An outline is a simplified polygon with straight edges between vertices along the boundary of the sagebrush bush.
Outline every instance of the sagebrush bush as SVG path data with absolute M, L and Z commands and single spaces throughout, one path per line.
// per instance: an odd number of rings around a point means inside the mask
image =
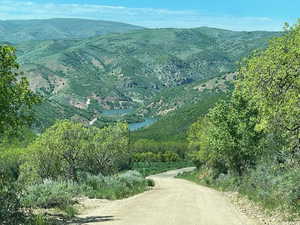
M 31 185 L 27 187 L 24 195 L 22 199 L 23 204 L 27 207 L 32 208 L 40 207 L 41 208 L 64 207 L 70 205 L 74 203 L 73 198 L 81 194 L 89 188 L 78 184 L 71 181 L 60 181 L 44 180 L 44 182 L 40 184 Z
M 289 168 L 281 167 L 275 164 L 265 163 L 261 163 L 257 168 L 250 171 L 248 175 L 244 178 L 240 187 L 240 191 L 245 194 L 251 199 L 260 202 L 268 208 L 278 208 L 290 210 L 295 211 L 299 210 L 300 206 L 300 167 Z
M 109 176 L 85 174 L 81 174 L 81 178 L 78 183 L 70 180 L 64 181 L 55 181 L 47 179 L 42 182 L 44 183 L 30 185 L 26 187 L 26 190 L 22 198 L 22 202 L 25 207 L 32 208 L 50 208 L 57 207 L 61 209 L 71 216 L 76 213 L 70 206 L 75 203 L 74 198 L 81 196 L 87 196 L 93 198 L 118 199 L 130 196 L 147 190 L 148 186 L 148 182 L 139 172 L 133 171 L 128 171 L 121 174 Z
M 142 192 L 146 190 L 148 186 L 147 180 L 143 178 L 141 174 L 135 171 L 128 171 L 128 172 L 113 176 L 109 176 L 97 175 L 99 176 L 91 175 L 87 175 L 83 181 L 82 180 L 83 184 L 91 188 L 86 190 L 85 194 L 90 197 L 95 198 L 118 199 L 126 197 Z

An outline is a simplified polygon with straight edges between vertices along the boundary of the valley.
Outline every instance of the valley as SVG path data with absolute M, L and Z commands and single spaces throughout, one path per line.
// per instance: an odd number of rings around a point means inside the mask
M 233 31 L 208 27 L 188 28 L 146 28 L 123 23 L 70 18 L 66 19 L 22 20 L 0 21 L 0 225 L 82 225 L 86 224 L 139 225 L 196 225 L 256 225 L 260 224 L 277 225 L 298 225 L 300 220 L 300 194 L 299 190 L 300 168 L 300 103 L 300 62 L 300 22 L 293 26 L 285 25 L 284 32 L 262 31 Z M 124 10 L 130 14 L 134 14 L 125 7 L 105 7 L 92 5 L 99 10 Z M 32 7 L 35 3 L 27 2 L 25 7 Z M 159 14 L 172 12 L 160 9 Z M 91 6 L 84 5 L 90 12 Z
M 187 103 L 196 103 L 203 97 L 203 91 L 217 91 L 224 92 L 231 83 L 226 77 L 237 69 L 237 62 L 255 49 L 264 48 L 271 37 L 278 36 L 279 32 L 238 32 L 204 27 L 192 29 L 137 29 L 124 32 L 126 26 L 110 26 L 116 29 L 98 34 L 101 26 L 89 26 L 91 21 L 81 20 L 81 25 L 86 24 L 90 30 L 84 36 L 92 36 L 79 39 L 80 35 L 62 37 L 58 35 L 52 40 L 41 40 L 44 38 L 21 42 L 16 42 L 17 53 L 20 64 L 34 91 L 45 97 L 46 101 L 37 108 L 38 126 L 47 127 L 57 119 L 70 118 L 87 123 L 97 117 L 95 124 L 101 126 L 107 122 L 114 121 L 140 122 L 144 116 L 151 117 L 162 117 L 182 107 Z M 101 113 L 106 110 L 129 109 L 135 109 L 126 117 L 120 115 L 113 118 L 105 116 Z M 61 20 L 59 26 L 72 26 L 76 21 Z M 48 110 L 51 109 L 46 118 L 40 112 Z M 216 83 L 219 78 L 222 85 L 211 85 L 211 82 Z M 210 88 L 203 88 L 210 79 Z

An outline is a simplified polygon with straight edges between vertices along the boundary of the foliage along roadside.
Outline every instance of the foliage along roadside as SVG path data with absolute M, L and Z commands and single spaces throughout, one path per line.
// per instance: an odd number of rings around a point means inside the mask
M 188 137 L 190 148 L 194 151 L 192 155 L 194 161 L 203 173 L 195 175 L 206 184 L 232 190 L 237 190 L 246 195 L 251 199 L 258 201 L 268 208 L 276 208 L 299 213 L 300 205 L 299 179 L 300 157 L 300 126 L 299 122 L 300 108 L 300 75 L 299 71 L 300 53 L 300 22 L 296 26 L 287 28 L 284 35 L 271 41 L 268 48 L 264 51 L 256 52 L 242 63 L 232 96 L 229 100 L 218 103 L 214 108 L 210 110 L 207 116 L 201 118 L 190 128 Z
M 1 103 L 0 112 L 0 144 L 11 141 L 10 135 L 15 136 L 13 137 L 20 135 L 20 131 L 31 124 L 33 117 L 31 110 L 34 105 L 40 102 L 40 97 L 32 92 L 29 87 L 29 83 L 25 77 L 21 77 L 21 73 L 19 71 L 19 65 L 16 60 L 16 50 L 12 47 L 5 45 L 0 45 L 0 105 Z M 6 168 L 0 167 L 0 198 L 1 202 L 0 207 L 0 220 L 1 224 L 5 225 L 28 224 L 30 212 L 23 210 L 20 198 L 22 191 L 15 183 L 14 176 L 17 172 L 12 169 L 7 173 Z M 6 165 L 13 166 L 9 161 Z

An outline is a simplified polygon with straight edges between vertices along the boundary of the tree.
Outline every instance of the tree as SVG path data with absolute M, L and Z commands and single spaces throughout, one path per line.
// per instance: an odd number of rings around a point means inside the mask
M 194 148 L 198 148 L 198 153 L 194 157 L 195 161 L 201 165 L 202 163 L 215 169 L 219 173 L 233 172 L 242 175 L 244 171 L 250 167 L 253 167 L 262 154 L 261 150 L 257 145 L 264 136 L 263 132 L 256 130 L 256 126 L 258 123 L 258 112 L 256 108 L 250 104 L 247 100 L 240 96 L 234 95 L 229 102 L 222 101 L 212 108 L 206 118 L 203 119 L 194 124 L 190 130 L 189 137 L 190 146 Z
M 269 47 L 264 51 L 256 53 L 245 61 L 239 72 L 238 80 L 236 84 L 236 92 L 245 97 L 258 106 L 260 119 L 260 123 L 257 127 L 262 130 L 266 130 L 270 133 L 280 132 L 282 136 L 286 139 L 289 146 L 285 148 L 293 152 L 300 152 L 300 64 L 300 22 L 293 27 L 287 28 L 286 33 L 282 37 L 276 38 L 270 42 Z
M 39 173 L 42 178 L 53 178 L 64 177 L 72 179 L 78 181 L 78 173 L 80 169 L 81 161 L 83 161 L 84 153 L 84 148 L 87 143 L 88 139 L 87 129 L 82 124 L 69 121 L 59 121 L 49 128 L 29 147 L 33 152 L 32 158 L 36 168 L 38 169 Z
M 43 179 L 48 178 L 55 179 L 62 178 L 71 179 L 75 181 L 79 181 L 81 172 L 95 174 L 110 174 L 116 172 L 128 163 L 128 128 L 127 124 L 117 124 L 102 128 L 102 129 L 94 127 L 88 128 L 82 124 L 64 120 L 66 121 L 59 121 L 51 127 L 46 130 L 41 136 L 37 138 L 29 148 L 30 153 L 27 157 L 27 162 L 22 165 L 21 172 L 21 180 L 29 183 L 36 179 L 31 179 L 31 175 L 37 177 L 36 174 Z
M 206 121 L 199 122 L 192 126 L 189 136 L 190 143 L 199 150 L 195 157 L 203 161 L 207 165 L 217 169 L 221 172 L 233 171 L 241 175 L 248 168 L 254 167 L 261 158 L 271 152 L 276 154 L 281 151 L 282 155 L 288 154 L 294 156 L 300 153 L 300 35 L 300 21 L 299 24 L 293 27 L 288 29 L 284 35 L 271 41 L 268 48 L 260 52 L 255 52 L 252 56 L 245 60 L 239 71 L 239 75 L 235 85 L 235 89 L 230 100 L 225 102 L 220 103 L 210 111 L 206 118 Z
M 30 90 L 28 80 L 24 77 L 20 77 L 19 67 L 16 56 L 15 52 L 15 48 L 8 46 L 0 46 L 0 142 L 5 133 L 17 133 L 22 127 L 30 125 L 33 119 L 31 109 L 33 105 L 39 103 L 41 99 L 35 94 Z
M 31 124 L 33 118 L 30 110 L 33 105 L 40 102 L 40 98 L 30 90 L 28 81 L 23 77 L 19 78 L 19 66 L 16 60 L 15 50 L 13 47 L 5 46 L 0 46 L 0 144 L 3 142 L 4 136 L 10 134 L 17 134 L 20 129 Z M 21 192 L 19 188 L 15 183 L 13 177 L 8 174 L 6 168 L 0 167 L 0 223 L 4 225 L 15 225 L 23 224 L 26 220 L 26 214 L 22 208 L 20 201 L 20 194 Z
M 89 134 L 89 144 L 85 153 L 86 153 L 85 168 L 88 168 L 88 172 L 94 174 L 101 173 L 105 175 L 108 175 L 129 167 L 129 134 L 128 125 L 124 123 L 118 123 L 118 124 L 105 127 L 101 129 L 97 128 L 91 128 L 88 130 Z

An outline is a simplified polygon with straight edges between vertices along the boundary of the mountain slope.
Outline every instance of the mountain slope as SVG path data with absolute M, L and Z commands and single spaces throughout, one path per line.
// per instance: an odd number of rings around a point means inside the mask
M 47 20 L 12 20 L 0 21 L 0 40 L 15 43 L 19 43 L 24 41 L 35 40 L 43 40 L 74 39 L 78 39 L 85 38 L 111 33 L 120 33 L 127 32 L 133 30 L 143 29 L 142 27 L 126 24 L 114 22 L 79 19 L 49 19 Z
M 61 104 L 78 109 L 92 111 L 91 116 L 97 116 L 101 110 L 119 108 L 137 108 L 151 105 L 151 101 L 156 101 L 155 97 L 162 93 L 168 94 L 168 89 L 180 99 L 180 93 L 185 96 L 190 90 L 185 87 L 194 87 L 203 81 L 222 76 L 235 71 L 237 61 L 250 54 L 252 50 L 265 47 L 269 39 L 280 34 L 273 32 L 237 32 L 206 28 L 198 28 L 196 29 L 148 29 L 119 34 L 111 34 L 80 40 L 63 40 L 33 41 L 21 43 L 17 46 L 19 58 L 25 73 L 29 79 L 32 87 L 37 91 L 42 93 L 48 98 Z M 198 94 L 188 95 L 196 101 Z M 181 89 L 177 95 L 177 88 Z M 196 88 L 190 91 L 197 92 Z M 189 97 L 184 100 L 190 101 Z
M 209 109 L 213 107 L 220 99 L 225 99 L 229 96 L 231 92 L 226 93 L 222 92 L 210 91 L 206 91 L 198 96 L 198 101 L 195 103 L 191 103 L 187 102 L 181 107 L 165 115 L 157 122 L 150 126 L 133 132 L 131 136 L 134 141 L 141 139 L 149 139 L 162 142 L 167 141 L 185 141 L 189 127 L 201 117 L 208 113 Z

